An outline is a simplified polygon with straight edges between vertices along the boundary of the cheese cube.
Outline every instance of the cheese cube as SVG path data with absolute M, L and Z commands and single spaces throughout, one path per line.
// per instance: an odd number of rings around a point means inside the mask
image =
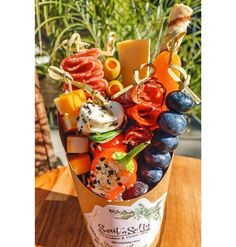
M 62 127 L 64 132 L 75 131 L 77 130 L 77 118 L 79 114 L 70 114 L 66 113 L 61 117 L 61 121 Z
M 62 95 L 55 99 L 54 98 L 54 102 L 60 114 L 63 115 L 66 113 L 72 114 L 79 113 L 79 109 L 86 101 L 86 97 L 84 91 L 81 89 L 77 89 L 79 90 L 75 90 L 69 93 L 66 93 Z
M 81 136 L 68 136 L 67 139 L 67 153 L 76 153 L 80 154 L 89 152 L 89 139 L 87 137 Z
M 68 157 L 69 162 L 74 171 L 75 171 L 76 175 L 79 175 L 84 174 L 90 171 L 91 163 L 90 158 L 88 154 L 81 154 L 77 155 L 74 155 L 70 157 Z
M 132 83 L 133 79 L 134 69 L 138 69 L 142 64 L 147 63 L 149 62 L 150 56 L 150 40 L 125 40 L 127 41 L 118 42 L 117 44 L 117 48 L 119 57 L 119 61 L 121 65 L 121 68 L 122 82 L 125 87 L 129 86 Z M 147 68 L 140 70 L 140 78 L 144 78 L 147 74 Z

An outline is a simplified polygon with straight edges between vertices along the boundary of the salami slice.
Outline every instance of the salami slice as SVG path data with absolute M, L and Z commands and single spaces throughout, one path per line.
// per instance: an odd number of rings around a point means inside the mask
M 143 84 L 139 85 L 137 85 L 116 99 L 116 101 L 120 102 L 122 104 L 126 105 L 135 104 L 139 104 L 156 108 L 158 108 L 163 105 L 165 99 L 165 95 L 166 91 L 162 84 L 156 79 L 155 78 L 151 78 L 150 80 Z
M 132 125 L 134 126 L 129 127 L 126 132 L 124 142 L 125 144 L 129 144 L 133 146 L 136 146 L 141 143 L 151 140 L 153 136 L 152 132 L 149 128 L 137 125 Z
M 101 92 L 106 90 L 106 89 L 108 85 L 107 81 L 103 78 L 104 74 L 103 70 L 103 66 L 101 62 L 98 58 L 100 54 L 100 50 L 96 48 L 91 48 L 93 49 L 84 50 L 62 60 L 60 66 L 72 76 L 74 80 L 83 83 L 87 84 L 91 86 L 93 90 L 97 90 Z
M 164 105 L 156 109 L 150 106 L 142 105 L 132 105 L 134 106 L 125 107 L 125 112 L 129 117 L 130 118 L 135 120 L 139 125 L 148 127 L 151 129 L 149 130 L 154 130 L 158 127 L 157 123 L 157 119 L 160 113 L 166 109 L 166 106 Z

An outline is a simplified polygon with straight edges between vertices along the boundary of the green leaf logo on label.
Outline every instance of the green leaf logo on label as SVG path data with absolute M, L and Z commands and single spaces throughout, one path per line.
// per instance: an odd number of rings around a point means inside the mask
M 109 247 L 148 247 L 152 244 L 160 229 L 162 223 L 165 203 L 167 193 L 164 193 L 159 199 L 152 203 L 147 198 L 141 198 L 130 206 L 120 206 L 108 205 L 104 207 L 99 206 L 95 206 L 92 212 L 85 214 L 86 219 L 88 223 L 87 227 L 92 237 L 95 246 L 98 247 L 102 246 Z

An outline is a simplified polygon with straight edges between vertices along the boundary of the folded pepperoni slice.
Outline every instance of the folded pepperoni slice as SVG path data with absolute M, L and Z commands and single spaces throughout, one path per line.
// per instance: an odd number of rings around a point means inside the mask
M 151 140 L 153 136 L 152 132 L 149 128 L 142 126 L 137 125 L 133 125 L 126 130 L 124 142 L 125 144 L 129 144 L 133 146 L 136 146 L 141 143 Z
M 164 105 L 158 108 L 154 108 L 150 106 L 140 105 L 134 105 L 126 107 L 125 108 L 125 112 L 129 117 L 130 118 L 136 121 L 139 125 L 149 127 L 152 131 L 158 128 L 157 121 L 157 119 L 160 113 L 166 109 L 166 106 Z
M 96 80 L 95 80 L 91 83 L 87 84 L 90 85 L 94 90 L 101 91 L 105 91 L 108 85 L 108 82 L 104 79 L 98 79 Z
M 93 56 L 87 57 L 75 57 L 69 56 L 71 57 L 64 58 L 61 62 L 60 66 L 66 70 L 69 69 L 73 68 L 76 69 L 76 66 L 84 62 L 96 61 L 96 60 L 100 61 L 96 58 L 98 57 Z
M 74 57 L 78 58 L 79 57 L 87 57 L 92 56 L 99 57 L 100 55 L 100 50 L 97 48 L 93 48 L 89 49 L 86 49 L 82 50 L 78 53 L 74 54 L 75 55 L 69 56 L 73 58 Z
M 62 66 L 63 69 L 69 72 L 78 73 L 83 73 L 85 71 L 91 71 L 95 68 L 95 64 L 94 60 L 90 59 L 92 60 L 85 59 L 83 60 L 82 60 L 76 63 L 76 65 L 70 65 L 70 67 L 68 66 L 66 67 L 65 65 L 64 67 Z
M 84 50 L 62 60 L 61 65 L 61 67 L 71 75 L 75 81 L 76 81 L 87 84 L 91 86 L 93 90 L 104 91 L 105 91 L 108 85 L 107 81 L 103 79 L 104 75 L 103 68 L 103 66 L 101 62 L 98 58 L 100 54 L 100 50 L 96 48 L 91 48 L 93 49 Z
M 137 85 L 116 99 L 119 102 L 125 105 L 132 104 L 139 104 L 156 108 L 158 108 L 163 105 L 165 99 L 165 95 L 166 91 L 162 84 L 156 79 L 155 78 L 151 78 L 150 80 L 143 84 L 139 85 Z

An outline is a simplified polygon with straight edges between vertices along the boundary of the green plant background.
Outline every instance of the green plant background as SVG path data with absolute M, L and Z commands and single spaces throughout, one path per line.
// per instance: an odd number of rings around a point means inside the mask
M 61 41 L 70 37 L 74 32 L 78 32 L 82 35 L 82 40 L 102 49 L 104 45 L 106 37 L 109 31 L 115 31 L 118 35 L 118 40 L 151 38 L 151 60 L 156 56 L 166 28 L 167 22 L 171 7 L 176 3 L 183 3 L 190 6 L 193 10 L 193 14 L 190 26 L 179 51 L 183 66 L 191 76 L 191 81 L 190 88 L 201 97 L 201 0 L 188 0 L 184 1 L 170 0 L 107 0 L 79 0 L 81 1 L 69 0 L 65 1 L 59 0 L 36 0 L 35 11 L 36 22 L 35 33 L 35 42 L 39 51 L 37 56 L 49 56 L 49 62 L 38 64 L 36 66 L 41 79 L 47 75 L 47 69 L 49 65 L 59 65 L 60 61 L 65 55 L 65 51 L 61 46 Z M 196 105 L 191 114 L 201 119 L 201 107 Z M 60 87 L 58 85 L 58 92 Z

